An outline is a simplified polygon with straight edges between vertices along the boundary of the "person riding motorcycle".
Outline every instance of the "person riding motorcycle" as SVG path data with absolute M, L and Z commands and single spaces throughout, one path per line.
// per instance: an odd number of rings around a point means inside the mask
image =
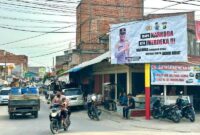
M 57 92 L 52 101 L 52 105 L 55 104 L 60 104 L 62 100 L 61 95 L 61 93 L 59 92 Z
M 67 115 L 69 120 L 70 113 L 68 107 L 69 103 L 67 99 L 64 97 L 63 99 L 62 97 L 61 108 L 61 118 L 65 125 L 66 125 L 65 120 L 67 117 Z
M 182 97 L 183 93 L 182 91 L 181 91 L 179 96 L 176 101 L 176 103 L 180 109 L 182 109 L 184 101 L 183 97 L 182 99 L 183 95 Z
M 59 104 L 60 106 L 61 111 L 61 115 L 60 120 L 65 121 L 64 119 L 66 119 L 68 114 L 68 120 L 70 115 L 71 114 L 68 107 L 69 106 L 69 102 L 64 95 L 63 95 L 59 92 L 57 92 L 55 97 L 53 98 L 52 102 L 52 106 L 55 104 Z M 65 122 L 64 124 L 66 124 Z

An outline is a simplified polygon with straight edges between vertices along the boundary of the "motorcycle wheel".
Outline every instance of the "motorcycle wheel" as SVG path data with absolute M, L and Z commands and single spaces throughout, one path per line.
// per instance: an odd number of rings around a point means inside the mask
M 173 112 L 171 117 L 173 122 L 178 123 L 179 123 L 181 118 L 179 114 L 175 111 Z
M 64 131 L 68 131 L 68 129 L 71 123 L 69 117 L 65 119 L 65 121 L 66 125 L 63 125 L 64 129 Z
M 59 129 L 58 124 L 56 120 L 52 120 L 54 121 L 51 121 L 50 126 L 51 131 L 53 134 L 57 134 Z
M 188 114 L 188 117 L 191 122 L 195 122 L 195 114 L 193 110 L 190 110 Z
M 99 113 L 98 109 L 95 109 L 94 116 L 95 114 L 95 118 L 98 122 L 100 120 L 99 117 Z
M 88 111 L 88 116 L 90 119 L 94 119 L 94 117 L 90 111 Z
M 159 117 L 157 111 L 154 110 L 152 113 L 153 118 L 155 119 L 159 119 Z

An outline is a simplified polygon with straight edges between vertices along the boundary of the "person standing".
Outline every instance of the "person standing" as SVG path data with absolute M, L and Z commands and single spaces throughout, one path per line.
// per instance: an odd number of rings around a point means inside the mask
M 120 38 L 118 42 L 115 47 L 115 56 L 117 60 L 117 64 L 123 64 L 128 62 L 127 57 L 129 57 L 129 44 L 130 44 L 128 40 L 126 38 L 126 30 L 125 28 L 121 28 L 119 31 L 119 36 Z
M 128 105 L 123 108 L 123 118 L 129 119 L 128 118 L 128 114 L 130 109 L 134 109 L 135 107 L 135 101 L 131 94 L 128 94 Z

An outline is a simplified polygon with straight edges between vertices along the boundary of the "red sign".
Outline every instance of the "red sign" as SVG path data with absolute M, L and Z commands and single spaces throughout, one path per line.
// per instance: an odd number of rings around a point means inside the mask
M 197 21 L 195 22 L 196 26 L 196 38 L 197 42 L 200 42 L 200 21 Z

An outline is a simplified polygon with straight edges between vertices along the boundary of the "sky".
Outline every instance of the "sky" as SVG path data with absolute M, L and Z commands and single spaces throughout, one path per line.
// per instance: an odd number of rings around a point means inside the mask
M 76 7 L 80 0 L 0 0 L 0 48 L 13 53 L 21 55 L 27 55 L 29 58 L 29 66 L 52 66 L 54 57 L 59 55 L 63 55 L 65 53 L 63 51 L 71 48 L 75 48 L 76 30 Z M 195 11 L 195 19 L 200 21 L 200 0 L 168 0 L 166 1 L 162 0 L 144 0 L 144 5 L 145 7 L 144 14 L 162 13 L 177 12 Z M 29 38 L 28 40 L 18 41 L 20 40 Z M 176 2 L 186 2 L 184 3 L 178 3 Z M 53 32 L 51 33 L 44 33 L 46 32 Z

